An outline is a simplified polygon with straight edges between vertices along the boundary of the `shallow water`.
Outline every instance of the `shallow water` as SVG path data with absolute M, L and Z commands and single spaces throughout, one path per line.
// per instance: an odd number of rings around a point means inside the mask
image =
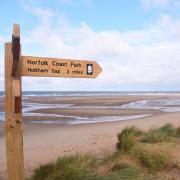
M 126 104 L 121 106 L 121 109 L 133 109 L 137 110 L 135 109 L 150 110 L 159 110 L 163 112 L 180 112 L 180 99 L 174 98 L 168 98 L 166 99 L 152 99 L 137 101 Z
M 119 116 L 107 116 L 93 117 L 89 117 L 80 119 L 64 120 L 50 120 L 46 121 L 48 120 L 42 121 L 43 120 L 39 121 L 30 121 L 33 123 L 51 124 L 70 124 L 68 125 L 79 124 L 93 123 L 102 122 L 109 122 L 118 121 L 134 119 L 146 117 L 152 115 L 150 114 L 147 114 L 143 115 L 135 115 Z
M 150 114 L 135 115 L 117 116 L 97 116 L 93 117 L 75 116 L 59 114 L 34 113 L 32 111 L 36 110 L 45 109 L 51 109 L 55 108 L 62 109 L 62 108 L 69 109 L 105 109 L 103 110 L 110 109 L 121 110 L 123 109 L 128 110 L 126 109 L 143 110 L 158 110 L 164 112 L 180 112 L 180 98 L 169 98 L 163 99 L 165 98 L 161 99 L 150 99 L 137 101 L 129 103 L 119 106 L 102 106 L 104 105 L 96 106 L 77 106 L 73 104 L 49 104 L 33 103 L 29 103 L 25 102 L 24 105 L 23 112 L 23 116 L 29 116 L 36 117 L 36 120 L 30 121 L 33 123 L 46 123 L 50 124 L 54 123 L 65 124 L 81 124 L 88 123 L 103 122 L 112 121 L 127 120 L 145 117 L 152 115 Z M 5 117 L 4 112 L 0 112 L 0 121 L 4 121 Z M 38 117 L 49 117 L 49 120 L 38 120 Z M 51 120 L 52 116 L 53 117 L 59 118 L 59 120 Z

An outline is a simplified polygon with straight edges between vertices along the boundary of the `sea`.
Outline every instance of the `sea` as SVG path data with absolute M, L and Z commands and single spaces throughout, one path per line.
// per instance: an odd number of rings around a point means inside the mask
M 23 91 L 23 96 L 66 96 L 64 97 L 69 96 L 108 96 L 125 95 L 172 95 L 180 95 L 180 91 Z M 4 92 L 2 91 L 0 91 L 0 96 L 4 96 Z
M 33 103 L 29 103 L 25 102 L 23 110 L 23 116 L 34 116 L 35 120 L 31 121 L 31 123 L 57 124 L 63 124 L 70 125 L 79 124 L 94 123 L 114 121 L 131 120 L 145 117 L 153 115 L 151 114 L 144 114 L 140 115 L 134 114 L 135 115 L 111 116 L 99 116 L 95 117 L 77 116 L 73 116 L 61 114 L 54 114 L 34 113 L 31 111 L 41 109 L 57 108 L 86 109 L 103 109 L 105 110 L 109 108 L 117 110 L 127 109 L 144 110 L 156 110 L 164 112 L 180 112 L 180 96 L 178 97 L 170 96 L 170 98 L 155 98 L 149 99 L 149 98 L 129 103 L 119 106 L 113 105 L 115 106 L 105 106 L 101 105 L 97 106 L 79 106 L 72 104 L 49 104 Z M 53 97 L 51 96 L 58 97 L 87 97 L 92 96 L 90 97 L 111 96 L 131 96 L 135 95 L 142 96 L 146 95 L 152 96 L 171 95 L 180 95 L 180 92 L 180 91 L 23 91 L 23 99 L 29 98 L 32 96 L 38 96 L 36 97 L 42 96 Z M 0 111 L 0 121 L 5 121 L 5 113 Z M 38 118 L 44 116 L 49 117 L 49 120 L 39 120 Z M 4 96 L 4 92 L 0 91 L 0 96 Z M 51 117 L 55 117 L 59 120 L 52 120 Z

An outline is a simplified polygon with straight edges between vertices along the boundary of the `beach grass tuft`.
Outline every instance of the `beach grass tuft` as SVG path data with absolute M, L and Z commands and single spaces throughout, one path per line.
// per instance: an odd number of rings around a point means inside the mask
M 156 128 L 152 129 L 149 130 L 146 134 L 143 140 L 143 142 L 150 143 L 154 143 L 167 142 L 172 140 L 172 136 L 173 138 L 176 134 L 176 130 L 175 127 L 174 129 L 172 125 L 168 123 L 169 124 L 166 124 L 163 126 L 157 129 Z
M 112 172 L 107 175 L 103 176 L 97 176 L 95 180 L 139 180 L 141 176 L 141 172 L 140 172 L 139 168 L 132 166 L 129 166 L 125 167 L 120 169 L 120 170 Z
M 129 167 L 129 164 L 124 162 L 118 162 L 120 163 L 115 163 L 111 169 L 113 172 L 120 171 L 118 170 L 124 169 Z
M 136 167 L 131 166 L 124 168 L 115 173 L 113 173 L 110 175 L 111 177 L 115 176 L 116 179 L 120 179 L 133 180 L 131 179 L 138 180 L 140 177 L 140 172 L 138 168 Z
M 106 175 L 99 175 L 96 173 L 96 169 L 97 163 L 95 158 L 90 156 L 85 156 L 77 155 L 75 156 L 69 156 L 63 157 L 58 159 L 55 164 L 49 164 L 42 166 L 36 170 L 33 176 L 28 180 L 118 180 L 122 179 L 127 180 L 132 180 L 130 179 L 138 180 L 140 176 L 140 171 L 137 167 L 131 166 L 127 164 L 119 164 L 118 168 L 110 169 L 108 174 Z
M 139 144 L 133 149 L 132 154 L 138 159 L 142 166 L 148 168 L 150 171 L 157 172 L 171 165 L 171 154 L 173 147 L 173 145 L 171 144 L 166 144 L 162 143 L 156 144 L 148 144 L 143 143 Z
M 174 136 L 175 134 L 175 128 L 173 128 L 172 124 L 168 123 L 163 126 L 159 128 L 159 130 L 167 134 L 167 136 Z
M 176 130 L 176 137 L 180 138 L 180 128 L 179 126 Z
M 164 168 L 168 165 L 168 156 L 166 154 L 160 153 L 155 153 L 155 154 L 147 152 L 142 152 L 138 155 L 140 156 L 138 157 L 141 163 L 147 167 L 151 169 L 150 170 L 154 171 L 158 171 Z
M 50 163 L 50 164 L 43 165 L 41 166 L 37 169 L 36 169 L 32 178 L 34 180 L 49 180 L 51 177 L 52 173 L 54 170 L 54 164 Z
M 137 137 L 143 134 L 143 132 L 135 127 L 133 125 L 132 127 L 128 127 L 122 130 L 122 132 L 118 134 L 118 138 L 117 147 L 118 150 L 126 152 L 130 150 L 135 144 L 136 143 L 135 138 L 136 137 Z
M 159 129 L 150 129 L 146 135 L 143 140 L 143 142 L 148 143 L 158 143 L 168 141 L 170 140 L 169 136 L 164 132 Z
M 43 166 L 36 170 L 31 180 L 54 180 L 58 179 L 63 180 L 83 180 L 88 179 L 86 180 L 92 179 L 93 175 L 91 168 L 94 167 L 96 163 L 96 159 L 94 157 L 86 155 L 84 156 L 78 155 L 74 155 L 76 156 L 66 156 L 58 159 L 55 164 L 50 164 Z

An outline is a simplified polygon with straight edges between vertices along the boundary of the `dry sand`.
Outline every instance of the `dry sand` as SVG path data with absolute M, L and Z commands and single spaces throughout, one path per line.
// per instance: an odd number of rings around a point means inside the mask
M 24 142 L 25 171 L 27 177 L 33 172 L 34 168 L 38 167 L 41 164 L 56 160 L 57 157 L 69 154 L 82 153 L 91 153 L 99 156 L 100 157 L 108 154 L 115 150 L 115 147 L 117 139 L 117 135 L 124 127 L 134 125 L 144 130 L 146 130 L 152 127 L 158 127 L 168 122 L 172 123 L 175 126 L 180 126 L 180 111 L 175 113 L 156 113 L 152 116 L 138 119 L 122 121 L 101 123 L 92 124 L 70 125 L 63 125 L 65 126 L 54 124 L 31 124 L 27 122 L 23 124 Z M 1 130 L 0 139 L 0 176 L 5 180 L 7 176 L 6 167 L 5 142 L 5 139 L 3 134 L 4 124 L 0 122 L 0 132 Z M 92 99 L 90 103 L 94 104 L 106 102 L 113 104 L 119 102 L 115 98 L 111 102 L 108 97 L 104 100 L 100 99 L 96 101 Z M 75 101 L 80 104 L 85 103 L 85 101 L 71 100 L 67 99 L 63 100 L 60 97 L 56 104 L 59 100 L 64 103 Z M 138 97 L 130 97 L 130 99 L 126 98 L 125 101 L 130 101 L 139 99 Z M 46 102 L 45 98 L 40 98 L 38 101 L 36 97 L 37 102 L 41 101 Z M 142 97 L 139 98 L 144 99 Z M 33 102 L 36 100 L 32 100 Z M 74 112 L 70 112 L 73 114 Z

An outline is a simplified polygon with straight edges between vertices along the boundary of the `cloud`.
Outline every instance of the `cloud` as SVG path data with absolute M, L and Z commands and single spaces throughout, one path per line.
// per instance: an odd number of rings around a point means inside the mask
M 28 4 L 24 4 L 24 6 L 23 6 L 25 10 L 31 13 L 40 20 L 41 24 L 45 24 L 44 25 L 49 23 L 49 21 L 54 15 L 53 11 L 48 8 L 37 7 L 33 7 Z
M 173 6 L 173 7 L 177 8 L 179 5 L 179 1 L 177 0 L 141 0 L 142 4 L 145 9 L 158 8 L 165 8 L 169 7 L 168 8 Z
M 78 3 L 79 3 L 87 7 L 92 7 L 93 5 L 93 4 L 92 0 L 78 0 L 80 1 L 74 0 L 59 0 L 60 3 L 63 4 L 70 6 L 74 6 Z
M 74 2 L 75 4 L 74 0 L 60 0 L 59 2 L 62 4 L 73 6 L 75 5 Z
M 93 4 L 92 0 L 82 0 L 82 1 L 85 6 L 90 8 L 93 7 Z
M 156 7 L 160 7 L 168 5 L 170 2 L 170 0 L 141 0 L 143 4 L 143 5 L 145 8 Z

